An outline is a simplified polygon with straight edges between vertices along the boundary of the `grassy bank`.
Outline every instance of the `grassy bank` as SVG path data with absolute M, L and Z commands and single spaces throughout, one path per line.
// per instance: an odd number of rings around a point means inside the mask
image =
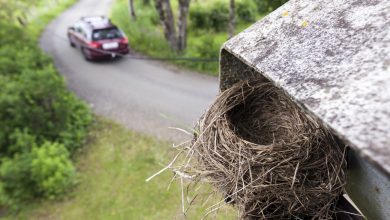
M 166 172 L 157 177 L 150 182 L 146 183 L 146 179 L 167 164 L 172 157 L 173 153 L 169 144 L 144 135 L 129 131 L 118 125 L 111 122 L 99 119 L 91 127 L 86 145 L 75 158 L 76 164 L 79 174 L 79 183 L 72 193 L 61 201 L 47 201 L 35 202 L 22 212 L 15 216 L 9 216 L 3 219 L 102 219 L 106 220 L 111 219 L 183 219 L 181 212 L 181 186 L 174 181 L 169 190 L 167 188 L 172 176 L 171 172 Z M 210 202 L 204 205 L 198 204 L 188 212 L 188 219 L 199 219 L 203 216 L 205 208 L 213 204 Z M 219 212 L 218 219 L 234 219 L 233 211 L 225 208 Z
M 157 13 L 152 2 L 148 5 L 143 4 L 141 0 L 134 2 L 138 20 L 134 21 L 129 17 L 128 8 L 128 1 L 124 0 L 116 0 L 111 11 L 111 19 L 128 35 L 130 46 L 136 51 L 152 57 L 188 57 L 211 58 L 218 58 L 221 45 L 228 39 L 227 31 L 226 16 L 228 13 L 228 1 L 221 1 L 217 0 L 207 1 L 193 1 L 191 6 L 193 13 L 189 16 L 188 39 L 187 48 L 184 53 L 178 54 L 172 51 L 164 38 Z M 218 62 L 202 62 L 180 61 L 173 61 L 172 63 L 186 68 L 213 75 L 218 75 Z M 243 30 L 255 21 L 263 16 L 255 11 L 250 11 L 252 17 L 245 21 L 237 16 L 237 33 Z M 173 13 L 177 13 L 177 1 L 171 1 Z M 208 16 L 213 17 L 214 13 L 214 23 L 207 23 Z M 237 1 L 244 4 L 249 1 Z M 208 12 L 204 12 L 209 8 L 214 8 Z M 255 10 L 255 6 L 247 5 Z M 246 10 L 242 15 L 245 17 Z M 215 2 L 219 4 L 213 6 Z
M 23 208 L 31 200 L 39 198 L 53 199 L 59 197 L 71 189 L 75 182 L 75 170 L 70 156 L 83 144 L 92 116 L 87 105 L 67 89 L 65 81 L 55 69 L 52 60 L 42 52 L 37 43 L 41 32 L 45 26 L 54 16 L 74 2 L 73 0 L 59 0 L 54 3 L 47 0 L 36 1 L 37 5 L 27 1 L 17 1 L 1 2 L 2 10 L 0 14 L 0 55 L 0 115 L 0 212 L 15 212 Z

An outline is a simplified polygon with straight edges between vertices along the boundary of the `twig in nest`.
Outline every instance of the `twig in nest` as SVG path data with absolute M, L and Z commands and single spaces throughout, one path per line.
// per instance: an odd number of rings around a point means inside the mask
M 187 152 L 185 162 L 178 170 L 182 173 L 193 177 L 192 181 L 209 181 L 217 191 L 225 196 L 224 200 L 238 208 L 242 219 L 283 219 L 300 218 L 329 219 L 334 211 L 334 202 L 342 192 L 345 182 L 345 172 L 346 164 L 342 148 L 334 139 L 330 132 L 317 121 L 304 113 L 280 90 L 269 83 L 265 83 L 261 80 L 253 80 L 238 83 L 222 93 L 202 117 L 197 127 L 198 131 L 195 135 L 191 145 L 185 148 Z M 222 201 L 209 208 L 209 212 L 213 212 L 221 206 Z

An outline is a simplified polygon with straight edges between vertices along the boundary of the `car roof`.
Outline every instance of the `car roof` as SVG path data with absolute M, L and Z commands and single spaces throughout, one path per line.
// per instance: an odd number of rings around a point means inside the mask
M 86 23 L 92 29 L 102 29 L 104 28 L 115 27 L 107 17 L 103 16 L 91 16 L 87 17 L 82 17 L 80 20 Z

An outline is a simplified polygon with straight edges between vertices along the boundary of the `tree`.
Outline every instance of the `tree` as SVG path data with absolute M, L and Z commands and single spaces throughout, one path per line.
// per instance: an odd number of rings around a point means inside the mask
M 176 30 L 174 24 L 174 20 L 172 11 L 170 3 L 170 0 L 156 0 L 156 8 L 160 18 L 160 21 L 164 31 L 164 35 L 169 44 L 172 49 L 177 50 L 177 45 Z
M 186 47 L 187 41 L 187 19 L 189 10 L 190 0 L 179 0 L 179 9 L 178 28 L 178 49 L 179 51 L 183 51 Z
M 236 24 L 235 17 L 235 0 L 230 0 L 230 5 L 229 9 L 230 7 L 229 14 L 229 27 L 228 34 L 229 38 L 233 37 L 235 30 L 235 22 Z
M 134 7 L 134 3 L 133 0 L 129 0 L 129 13 L 132 19 L 132 20 L 136 20 L 136 15 Z
M 187 34 L 187 20 L 189 9 L 190 4 L 190 0 L 179 0 L 179 6 L 178 29 L 178 33 L 176 36 L 176 30 L 175 23 L 170 2 L 170 0 L 156 0 L 155 6 L 158 13 L 164 31 L 164 35 L 170 46 L 173 50 L 181 52 L 181 51 L 185 50 L 186 46 Z

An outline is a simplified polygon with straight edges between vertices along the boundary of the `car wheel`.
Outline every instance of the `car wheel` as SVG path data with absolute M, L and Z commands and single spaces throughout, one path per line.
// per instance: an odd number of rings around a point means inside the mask
M 68 38 L 69 44 L 71 47 L 75 47 L 76 46 L 71 39 L 71 37 L 68 33 Z
M 81 48 L 81 51 L 83 56 L 85 60 L 90 61 L 91 61 L 91 58 L 89 58 L 85 48 Z

